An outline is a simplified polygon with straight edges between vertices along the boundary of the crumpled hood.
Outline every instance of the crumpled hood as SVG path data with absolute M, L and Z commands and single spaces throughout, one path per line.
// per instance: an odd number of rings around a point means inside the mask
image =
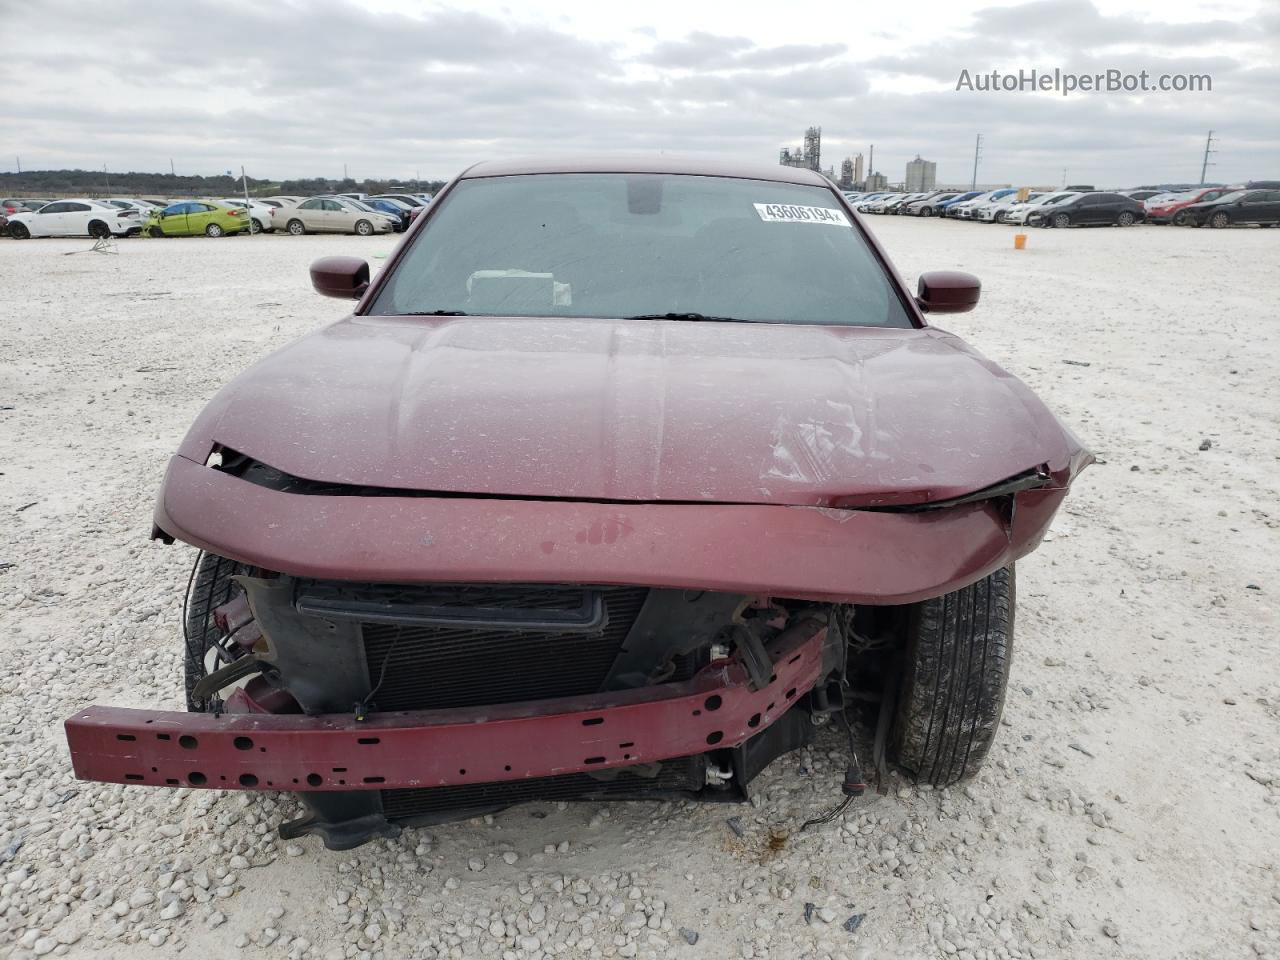
M 1083 449 L 1021 382 L 941 330 L 577 319 L 352 317 L 310 335 L 269 356 L 224 388 L 198 417 L 180 453 L 202 463 L 215 442 L 300 478 L 328 483 L 529 498 L 866 506 L 934 500 L 966 494 L 1046 463 L 1062 485 L 1087 461 Z

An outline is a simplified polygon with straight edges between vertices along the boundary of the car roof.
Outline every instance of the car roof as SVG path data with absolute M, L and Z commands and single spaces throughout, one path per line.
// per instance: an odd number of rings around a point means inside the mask
M 813 171 L 804 168 L 721 160 L 707 157 L 658 154 L 576 155 L 529 157 L 482 161 L 468 168 L 460 175 L 461 180 L 535 174 L 591 173 L 637 173 L 691 175 L 764 180 L 831 187 L 830 181 Z

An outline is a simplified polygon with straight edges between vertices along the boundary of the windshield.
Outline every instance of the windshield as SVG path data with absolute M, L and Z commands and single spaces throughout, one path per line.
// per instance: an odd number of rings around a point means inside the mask
M 389 276 L 371 310 L 380 315 L 451 313 L 473 315 L 625 318 L 720 319 L 784 323 L 909 327 L 913 325 L 885 272 L 830 190 L 816 186 L 716 177 L 640 174 L 549 174 L 464 180 L 451 190 Z

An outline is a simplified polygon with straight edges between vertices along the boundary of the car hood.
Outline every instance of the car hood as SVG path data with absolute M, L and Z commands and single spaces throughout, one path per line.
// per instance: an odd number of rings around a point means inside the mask
M 203 464 L 215 443 L 299 478 L 329 484 L 528 498 L 868 506 L 925 502 L 967 494 L 1044 464 L 1063 485 L 1087 460 L 1087 452 L 1022 383 L 953 336 L 937 329 L 894 329 L 701 322 L 554 319 L 353 317 L 309 335 L 263 360 L 224 388 L 198 417 L 180 453 Z

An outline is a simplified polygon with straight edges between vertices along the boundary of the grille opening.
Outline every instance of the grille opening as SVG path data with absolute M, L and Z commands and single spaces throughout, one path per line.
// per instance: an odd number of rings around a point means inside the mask
M 377 711 L 389 711 L 484 706 L 593 693 L 600 689 L 649 592 L 648 588 L 579 588 L 495 585 L 496 599 L 485 599 L 481 586 L 465 586 L 465 604 L 471 608 L 522 603 L 529 609 L 583 609 L 590 595 L 598 597 L 604 611 L 599 624 L 585 631 L 581 624 L 558 626 L 544 622 L 535 628 L 505 623 L 498 625 L 481 622 L 400 623 L 363 620 L 361 626 L 370 678 L 383 678 L 374 698 Z M 439 586 L 431 587 L 433 603 L 446 604 Z

